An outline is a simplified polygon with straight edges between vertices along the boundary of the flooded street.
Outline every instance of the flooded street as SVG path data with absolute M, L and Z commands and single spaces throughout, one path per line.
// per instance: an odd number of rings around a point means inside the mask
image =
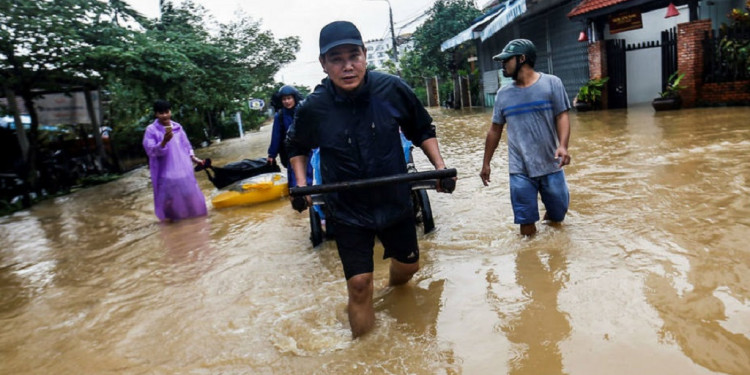
M 0 374 L 562 374 L 750 374 L 750 186 L 750 107 L 704 108 L 655 113 L 650 106 L 624 110 L 572 113 L 571 166 L 565 167 L 571 194 L 571 209 L 562 227 L 540 226 L 534 238 L 520 237 L 510 207 L 505 134 L 493 160 L 492 183 L 486 188 L 478 178 L 491 111 L 432 109 L 445 162 L 458 170 L 459 180 L 454 195 L 429 192 L 437 230 L 425 236 L 419 228 L 422 268 L 405 288 L 387 289 L 388 263 L 382 260 L 382 246 L 376 245 L 375 280 L 376 330 L 352 342 L 346 314 L 346 284 L 333 241 L 311 248 L 307 212 L 299 214 L 284 200 L 253 206 L 209 210 L 209 216 L 168 225 L 156 222 L 147 168 L 136 169 L 120 180 L 41 203 L 31 209 L 0 218 Z M 195 151 L 219 166 L 244 158 L 264 157 L 270 138 L 270 128 Z M 203 173 L 196 176 L 208 200 L 215 189 Z M 431 169 L 422 152 L 415 151 L 419 171 Z

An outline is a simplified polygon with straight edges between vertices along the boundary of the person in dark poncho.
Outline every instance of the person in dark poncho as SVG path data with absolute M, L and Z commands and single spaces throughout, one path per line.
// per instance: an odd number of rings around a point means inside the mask
M 274 117 L 271 142 L 268 149 L 268 153 L 267 162 L 270 164 L 275 163 L 276 157 L 280 157 L 282 165 L 287 169 L 288 183 L 290 188 L 296 186 L 296 180 L 293 168 L 289 164 L 289 160 L 284 142 L 288 130 L 293 122 L 296 111 L 303 98 L 297 89 L 289 85 L 285 85 L 276 93 L 272 99 L 272 104 L 277 112 Z M 312 186 L 312 175 L 313 177 L 312 165 L 308 163 L 307 173 L 308 179 L 308 184 Z

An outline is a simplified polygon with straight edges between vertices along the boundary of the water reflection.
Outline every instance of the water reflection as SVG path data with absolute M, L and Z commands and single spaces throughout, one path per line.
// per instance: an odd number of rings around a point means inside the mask
M 562 354 L 558 344 L 570 334 L 571 328 L 565 313 L 561 311 L 558 302 L 558 294 L 565 286 L 567 278 L 567 260 L 561 248 L 551 248 L 537 249 L 533 245 L 519 251 L 516 257 L 516 280 L 525 298 L 520 311 L 509 316 L 502 317 L 505 322 L 500 327 L 513 345 L 514 356 L 509 361 L 509 374 L 521 375 L 526 374 L 563 374 Z M 548 237 L 545 242 L 553 239 Z
M 14 272 L 12 266 L 6 266 L 0 269 L 0 319 L 12 316 L 13 312 L 18 310 L 30 300 L 30 296 L 28 295 L 23 283 L 19 276 Z
M 679 291 L 671 278 L 653 273 L 646 279 L 647 299 L 657 310 L 663 322 L 659 337 L 665 342 L 677 344 L 685 354 L 698 364 L 712 371 L 736 375 L 747 374 L 750 367 L 750 340 L 745 334 L 730 331 L 721 325 L 727 320 L 724 302 L 714 294 L 726 294 L 698 284 L 691 291 Z M 729 295 L 724 295 L 730 299 L 735 297 Z
M 33 297 L 41 293 L 55 279 L 55 266 L 58 260 L 50 257 L 50 242 L 43 234 L 43 225 L 40 220 L 26 212 L 20 212 L 7 219 L 7 223 L 0 228 L 3 240 L 2 252 L 0 250 L 0 268 L 3 280 L 9 284 L 0 284 L 0 288 L 3 292 L 2 299 L 9 301 L 8 305 L 3 304 L 0 310 L 11 313 L 20 308 Z
M 166 250 L 165 255 L 165 260 L 168 265 L 195 265 L 192 271 L 201 270 L 206 270 L 210 265 L 210 257 L 214 250 L 210 240 L 210 230 L 209 219 L 204 217 L 185 220 L 170 224 L 166 223 L 160 223 L 159 227 L 162 242 Z
M 375 305 L 377 311 L 383 311 L 393 318 L 397 324 L 401 325 L 403 330 L 411 331 L 414 335 L 423 336 L 433 339 L 436 337 L 436 331 L 437 319 L 440 309 L 440 305 L 434 302 L 441 300 L 445 280 L 437 280 L 435 281 L 430 281 L 426 289 L 410 284 L 396 288 L 391 288 Z

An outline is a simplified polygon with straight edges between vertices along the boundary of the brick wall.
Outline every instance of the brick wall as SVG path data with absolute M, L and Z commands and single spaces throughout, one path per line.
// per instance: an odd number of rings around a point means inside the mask
M 597 79 L 608 76 L 607 71 L 607 66 L 606 45 L 604 39 L 590 44 L 588 46 L 589 65 L 590 79 Z M 608 109 L 608 93 L 605 85 L 602 95 L 602 109 Z
M 702 42 L 705 32 L 711 29 L 711 20 L 700 20 L 677 25 L 677 41 L 678 71 L 685 74 L 680 84 L 686 87 L 681 92 L 684 107 L 690 108 L 696 105 L 698 98 L 698 94 L 703 83 L 703 51 Z
M 686 88 L 681 91 L 684 107 L 689 108 L 698 105 L 712 106 L 717 105 L 750 105 L 750 81 L 745 81 L 703 84 L 703 47 L 702 43 L 706 31 L 711 30 L 711 20 L 699 20 L 677 25 L 677 41 L 678 71 L 685 74 L 680 84 Z M 605 41 L 598 41 L 588 45 L 590 80 L 607 76 L 606 46 Z M 606 88 L 604 91 L 603 104 L 605 108 L 608 103 Z
M 597 79 L 607 76 L 606 48 L 605 41 L 598 41 L 588 45 L 589 67 L 590 79 Z
M 750 105 L 750 81 L 738 81 L 734 82 L 714 83 L 706 83 L 701 86 L 698 97 L 697 104 L 706 106 L 721 105 Z

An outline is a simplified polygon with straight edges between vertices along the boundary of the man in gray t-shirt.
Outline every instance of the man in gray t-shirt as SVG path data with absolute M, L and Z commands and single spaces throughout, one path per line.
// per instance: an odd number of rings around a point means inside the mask
M 537 199 L 540 194 L 546 209 L 544 219 L 556 223 L 563 221 L 569 205 L 569 192 L 562 167 L 569 164 L 571 159 L 567 151 L 570 132 L 568 112 L 571 106 L 563 85 L 558 77 L 534 71 L 536 48 L 530 40 L 517 39 L 508 43 L 501 53 L 492 58 L 502 62 L 504 76 L 513 78 L 513 84 L 502 87 L 497 92 L 492 121 L 486 140 L 483 164 L 480 176 L 486 187 L 490 181 L 490 162 L 500 140 L 504 125 L 508 125 L 508 152 L 511 198 L 514 214 L 514 222 L 520 225 L 521 235 L 532 235 L 537 232 L 535 224 L 539 219 Z

